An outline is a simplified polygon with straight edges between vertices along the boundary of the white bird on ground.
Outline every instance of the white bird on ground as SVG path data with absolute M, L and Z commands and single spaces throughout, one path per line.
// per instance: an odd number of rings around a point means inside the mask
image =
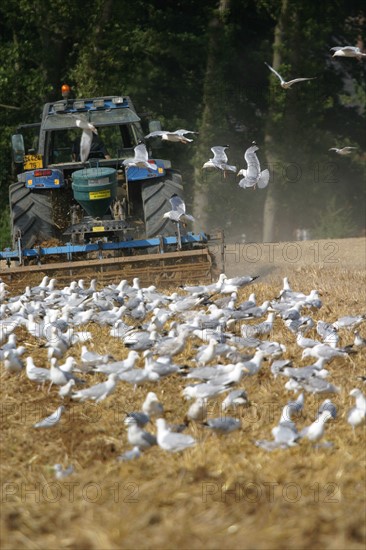
M 50 428 L 58 424 L 61 418 L 62 414 L 65 410 L 65 408 L 62 404 L 54 413 L 42 420 L 33 425 L 34 428 Z
M 86 346 L 83 345 L 81 351 L 80 359 L 83 366 L 88 366 L 92 367 L 98 365 L 96 364 L 102 363 L 104 364 L 108 362 L 111 358 L 111 356 L 107 354 L 102 355 L 92 351 L 89 351 Z
M 208 161 L 203 165 L 202 169 L 211 168 L 222 170 L 224 172 L 224 176 L 226 176 L 226 172 L 229 171 L 236 172 L 236 167 L 228 164 L 228 158 L 224 150 L 229 146 L 215 146 L 210 149 L 214 153 L 214 157 Z
M 287 447 L 296 445 L 299 438 L 300 437 L 296 427 L 293 422 L 281 422 L 271 430 L 274 438 L 274 442 L 278 445 L 283 445 Z
M 141 452 L 138 446 L 134 446 L 132 449 L 127 451 L 121 455 L 117 457 L 117 460 L 123 462 L 133 460 L 141 457 Z
M 8 373 L 17 373 L 21 372 L 24 367 L 24 365 L 22 361 L 19 357 L 15 352 L 15 350 L 9 349 L 4 352 L 2 359 L 4 362 L 4 366 Z
M 51 379 L 50 388 L 54 384 L 58 386 L 64 386 L 72 379 L 77 383 L 82 383 L 83 385 L 84 381 L 78 378 L 71 373 L 60 369 L 57 365 L 57 361 L 56 357 L 51 359 L 50 376 L 50 381 Z
M 345 57 L 356 58 L 359 60 L 366 58 L 366 53 L 361 52 L 360 48 L 359 47 L 347 46 L 341 47 L 337 46 L 339 47 L 334 47 L 329 50 L 334 52 L 334 53 L 332 57 Z
M 241 427 L 241 423 L 239 419 L 238 419 L 232 417 L 225 416 L 221 417 L 208 419 L 206 422 L 202 423 L 216 433 L 221 434 L 226 434 L 238 429 Z
M 199 421 L 202 422 L 206 419 L 207 415 L 207 400 L 203 398 L 197 398 L 192 404 L 189 408 L 186 415 L 187 420 Z
M 357 408 L 366 412 L 366 396 L 357 388 L 352 389 L 349 395 L 355 398 L 355 404 Z
M 361 323 L 366 321 L 366 315 L 358 315 L 356 316 L 346 316 L 340 317 L 337 321 L 333 323 L 333 326 L 338 330 L 343 328 L 352 330 L 356 328 Z
M 268 334 L 272 331 L 275 318 L 275 313 L 271 312 L 268 315 L 266 320 L 261 323 L 255 325 L 243 324 L 241 328 L 241 333 L 244 338 L 254 338 L 259 335 L 262 336 Z
M 337 416 L 337 409 L 335 404 L 329 399 L 325 399 L 320 406 L 317 413 L 317 417 L 319 417 L 322 412 L 326 410 L 328 410 L 331 414 L 331 415 L 334 420 Z
M 145 139 L 156 137 L 161 137 L 162 141 L 180 142 L 185 144 L 193 141 L 193 140 L 185 137 L 185 134 L 197 134 L 198 132 L 183 130 L 185 129 L 179 129 L 173 132 L 167 131 L 160 130 L 162 131 L 154 131 L 145 136 Z
M 74 472 L 74 467 L 71 465 L 64 469 L 63 468 L 61 464 L 55 464 L 53 467 L 55 474 L 56 479 L 59 480 L 66 478 Z
M 71 373 L 77 365 L 77 363 L 74 357 L 70 356 L 68 357 L 67 357 L 64 364 L 58 365 L 58 368 L 62 371 L 69 373 Z M 51 360 L 52 362 L 52 357 Z
M 187 400 L 192 399 L 197 399 L 201 398 L 204 399 L 208 399 L 212 398 L 221 393 L 225 392 L 228 388 L 225 386 L 220 386 L 212 384 L 208 382 L 204 382 L 206 383 L 202 383 L 194 385 L 190 385 L 186 387 L 182 390 L 182 394 Z
M 310 338 L 305 337 L 303 334 L 304 331 L 300 328 L 296 337 L 296 344 L 302 348 L 310 348 L 322 343 L 318 341 Z
M 310 348 L 304 348 L 302 355 L 302 359 L 309 356 L 315 357 L 316 359 L 323 358 L 327 359 L 329 361 L 336 357 L 347 357 L 348 355 L 346 351 L 341 349 L 334 348 L 326 344 L 318 344 Z
M 304 402 L 303 394 L 300 394 L 296 401 L 290 401 L 283 407 L 278 425 L 272 429 L 272 433 L 275 443 L 280 446 L 295 446 L 300 436 L 295 424 L 292 420 L 292 413 L 298 413 L 302 410 Z
M 268 185 L 270 175 L 268 169 L 261 171 L 260 163 L 255 152 L 259 149 L 257 145 L 254 144 L 245 151 L 244 157 L 247 163 L 247 169 L 241 169 L 237 175 L 241 175 L 245 176 L 239 181 L 239 186 L 243 188 L 250 188 L 250 187 L 262 189 Z
M 37 367 L 34 364 L 33 358 L 29 355 L 26 359 L 26 372 L 27 376 L 30 381 L 38 383 L 40 385 L 46 381 L 50 380 L 50 371 L 51 370 Z
M 186 213 L 186 206 L 184 201 L 175 193 L 169 200 L 172 207 L 172 210 L 164 213 L 163 218 L 169 219 L 177 223 L 180 222 L 194 221 L 196 219 L 191 215 Z
M 61 386 L 59 390 L 58 394 L 63 400 L 65 397 L 69 397 L 72 395 L 74 384 L 75 386 L 75 381 L 72 377 L 65 385 Z
M 281 88 L 288 89 L 294 84 L 303 81 L 311 80 L 316 78 L 317 77 L 307 78 L 296 78 L 292 80 L 288 81 L 285 81 L 281 75 L 272 67 L 267 63 L 265 61 L 265 65 L 277 76 L 280 81 Z
M 210 337 L 208 345 L 204 345 L 198 350 L 194 359 L 197 362 L 198 366 L 203 366 L 210 362 L 210 361 L 216 357 L 216 353 L 215 350 L 217 345 L 217 341 L 215 339 L 211 338 Z
M 355 405 L 348 413 L 347 418 L 347 422 L 352 426 L 353 430 L 358 426 L 366 422 L 366 398 L 364 394 L 357 387 L 351 390 L 349 395 L 355 398 Z
M 159 356 L 167 356 L 171 357 L 180 353 L 184 350 L 189 331 L 185 329 L 181 329 L 177 337 L 168 337 L 162 340 L 155 344 L 155 353 L 159 354 Z
M 94 372 L 100 372 L 108 375 L 114 372 L 119 373 L 119 374 L 126 371 L 131 370 L 135 367 L 136 362 L 139 358 L 139 353 L 134 350 L 130 350 L 126 359 L 124 360 L 114 362 L 110 363 L 97 364 L 93 369 Z
M 241 288 L 250 284 L 260 276 L 241 276 L 230 278 L 225 277 L 224 275 L 220 291 L 221 294 L 228 293 L 237 292 Z
M 366 347 L 366 339 L 361 336 L 358 330 L 354 330 L 355 337 L 354 338 L 354 346 L 361 348 L 362 348 Z
M 139 449 L 147 449 L 152 446 L 157 444 L 156 436 L 144 430 L 139 426 L 137 421 L 133 416 L 129 416 L 125 419 L 125 423 L 128 427 L 127 432 L 127 436 L 128 440 L 131 445 L 139 447 Z
M 157 395 L 153 392 L 149 392 L 147 395 L 145 400 L 142 406 L 142 411 L 147 415 L 150 417 L 155 416 L 160 416 L 164 411 L 163 405 L 159 402 Z
M 163 418 L 159 418 L 156 422 L 157 430 L 157 442 L 160 447 L 165 450 L 171 452 L 178 452 L 183 450 L 196 444 L 196 440 L 191 436 L 184 434 L 170 431 L 165 420 Z
M 242 406 L 248 404 L 248 399 L 246 391 L 242 389 L 237 389 L 229 393 L 222 403 L 221 406 L 222 411 L 225 411 L 232 407 L 235 408 L 238 406 Z
M 304 428 L 300 433 L 301 437 L 307 438 L 311 441 L 317 441 L 324 435 L 325 424 L 328 420 L 332 418 L 332 413 L 328 410 L 324 410 L 319 416 L 311 425 Z
M 352 154 L 354 150 L 357 150 L 357 147 L 346 146 L 342 148 L 338 148 L 334 147 L 329 149 L 329 151 L 333 151 L 337 154 L 342 155 L 342 156 Z
M 227 277 L 224 273 L 221 273 L 218 278 L 217 282 L 207 285 L 197 285 L 195 286 L 185 285 L 181 287 L 183 290 L 192 294 L 203 294 L 219 292 L 224 282 Z
M 119 375 L 115 373 L 111 373 L 108 377 L 107 381 L 103 382 L 82 390 L 80 390 L 72 394 L 72 399 L 81 401 L 82 402 L 89 399 L 94 401 L 97 403 L 105 399 L 114 391 L 118 380 L 119 380 Z
M 149 161 L 148 157 L 148 153 L 145 145 L 141 143 L 134 148 L 134 152 L 135 154 L 133 159 L 124 159 L 123 164 L 127 169 L 130 167 L 145 168 L 157 171 L 158 167 L 154 161 Z

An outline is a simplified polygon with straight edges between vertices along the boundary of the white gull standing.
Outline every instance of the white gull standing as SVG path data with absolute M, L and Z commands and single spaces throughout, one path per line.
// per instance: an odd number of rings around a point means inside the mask
M 191 436 L 185 434 L 177 433 L 170 431 L 165 420 L 163 418 L 159 418 L 156 422 L 157 430 L 157 442 L 159 446 L 164 450 L 171 452 L 177 452 L 185 450 L 186 448 L 194 446 L 196 444 L 196 440 Z

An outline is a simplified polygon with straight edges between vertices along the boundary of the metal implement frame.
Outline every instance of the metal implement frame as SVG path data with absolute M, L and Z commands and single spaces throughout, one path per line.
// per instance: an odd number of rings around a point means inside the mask
M 190 233 L 180 237 L 181 244 L 192 244 L 192 249 L 186 250 L 179 250 L 179 238 L 175 237 L 163 237 L 117 242 L 99 242 L 80 245 L 73 245 L 69 244 L 57 247 L 22 249 L 20 241 L 17 250 L 0 252 L 0 260 L 5 260 L 8 266 L 0 270 L 0 276 L 4 281 L 13 282 L 23 277 L 26 282 L 32 274 L 42 273 L 55 277 L 59 280 L 68 281 L 78 276 L 89 278 L 96 276 L 103 282 L 110 282 L 118 280 L 122 277 L 128 279 L 139 277 L 143 283 L 158 284 L 156 283 L 177 285 L 189 281 L 211 281 L 216 272 L 224 271 L 223 258 L 223 232 L 212 235 Z M 165 251 L 167 246 L 177 245 L 177 251 Z M 36 261 L 36 265 L 23 265 L 26 259 Z M 94 254 L 93 258 L 78 259 L 80 255 Z M 150 247 L 155 247 L 158 251 L 154 253 L 147 253 Z M 62 262 L 56 261 L 59 256 L 64 256 L 66 261 Z M 18 261 L 17 267 L 11 267 L 11 261 Z M 41 263 L 42 259 L 48 260 L 48 263 Z M 219 241 L 220 245 L 214 245 L 215 241 Z M 143 253 L 146 248 L 147 254 Z

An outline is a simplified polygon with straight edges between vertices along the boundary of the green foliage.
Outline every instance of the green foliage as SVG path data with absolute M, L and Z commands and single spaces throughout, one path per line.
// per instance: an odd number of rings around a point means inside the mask
M 71 85 L 74 95 L 80 97 L 123 93 L 131 96 L 139 112 L 147 113 L 151 119 L 160 119 L 164 128 L 170 130 L 180 127 L 200 131 L 193 144 L 186 146 L 163 145 L 159 152 L 172 160 L 188 183 L 187 196 L 194 197 L 194 179 L 207 189 L 210 226 L 220 221 L 234 228 L 233 233 L 246 233 L 253 239 L 261 239 L 262 210 L 267 191 L 250 192 L 239 189 L 234 174 L 222 182 L 221 174 L 199 175 L 201 165 L 211 156 L 211 146 L 229 144 L 229 162 L 241 168 L 245 166 L 243 156 L 245 150 L 254 139 L 260 147 L 258 154 L 263 169 L 267 158 L 275 158 L 281 167 L 280 176 L 276 172 L 276 181 L 270 180 L 279 208 L 278 225 L 280 238 L 288 237 L 293 227 L 301 220 L 313 219 L 319 209 L 332 219 L 328 197 L 336 194 L 340 204 L 348 204 L 346 212 L 338 212 L 337 221 L 348 233 L 352 229 L 345 221 L 350 211 L 359 228 L 363 223 L 365 196 L 363 189 L 362 155 L 358 152 L 351 160 L 329 157 L 328 148 L 347 143 L 365 150 L 364 111 L 366 64 L 353 59 L 332 59 L 329 49 L 338 44 L 356 44 L 365 14 L 363 3 L 358 0 L 313 3 L 288 0 L 288 16 L 283 29 L 279 51 L 281 55 L 280 73 L 287 79 L 303 76 L 317 78 L 284 91 L 263 62 L 272 63 L 274 32 L 284 0 L 244 0 L 211 1 L 181 0 L 162 2 L 158 0 L 91 0 L 87 5 L 79 0 L 67 3 L 62 0 L 8 0 L 0 5 L 2 28 L 0 39 L 0 111 L 2 123 L 0 130 L 0 211 L 7 205 L 7 187 L 11 179 L 10 136 L 17 124 L 38 121 L 43 102 L 60 98 L 60 85 L 66 81 Z M 336 166 L 336 179 L 327 177 L 327 166 L 332 161 Z M 294 164 L 298 167 L 301 178 L 288 177 Z M 271 142 L 264 141 L 269 130 L 271 134 Z
M 1 250 L 7 247 L 10 247 L 11 243 L 10 217 L 9 213 L 9 209 L 7 206 L 3 208 L 2 213 L 0 220 L 0 250 Z

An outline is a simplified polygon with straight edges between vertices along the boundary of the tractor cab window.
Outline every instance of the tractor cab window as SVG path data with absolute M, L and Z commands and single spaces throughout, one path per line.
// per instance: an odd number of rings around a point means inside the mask
M 101 128 L 103 129 L 98 128 L 98 132 L 103 132 L 103 140 L 112 158 L 125 158 L 133 155 L 133 148 L 141 141 L 143 134 L 139 124 L 125 124 L 118 126 L 108 126 Z
M 72 158 L 72 145 L 77 138 L 80 137 L 80 129 L 71 129 L 67 130 L 62 130 L 54 131 L 49 133 L 49 164 L 56 164 L 69 163 Z

